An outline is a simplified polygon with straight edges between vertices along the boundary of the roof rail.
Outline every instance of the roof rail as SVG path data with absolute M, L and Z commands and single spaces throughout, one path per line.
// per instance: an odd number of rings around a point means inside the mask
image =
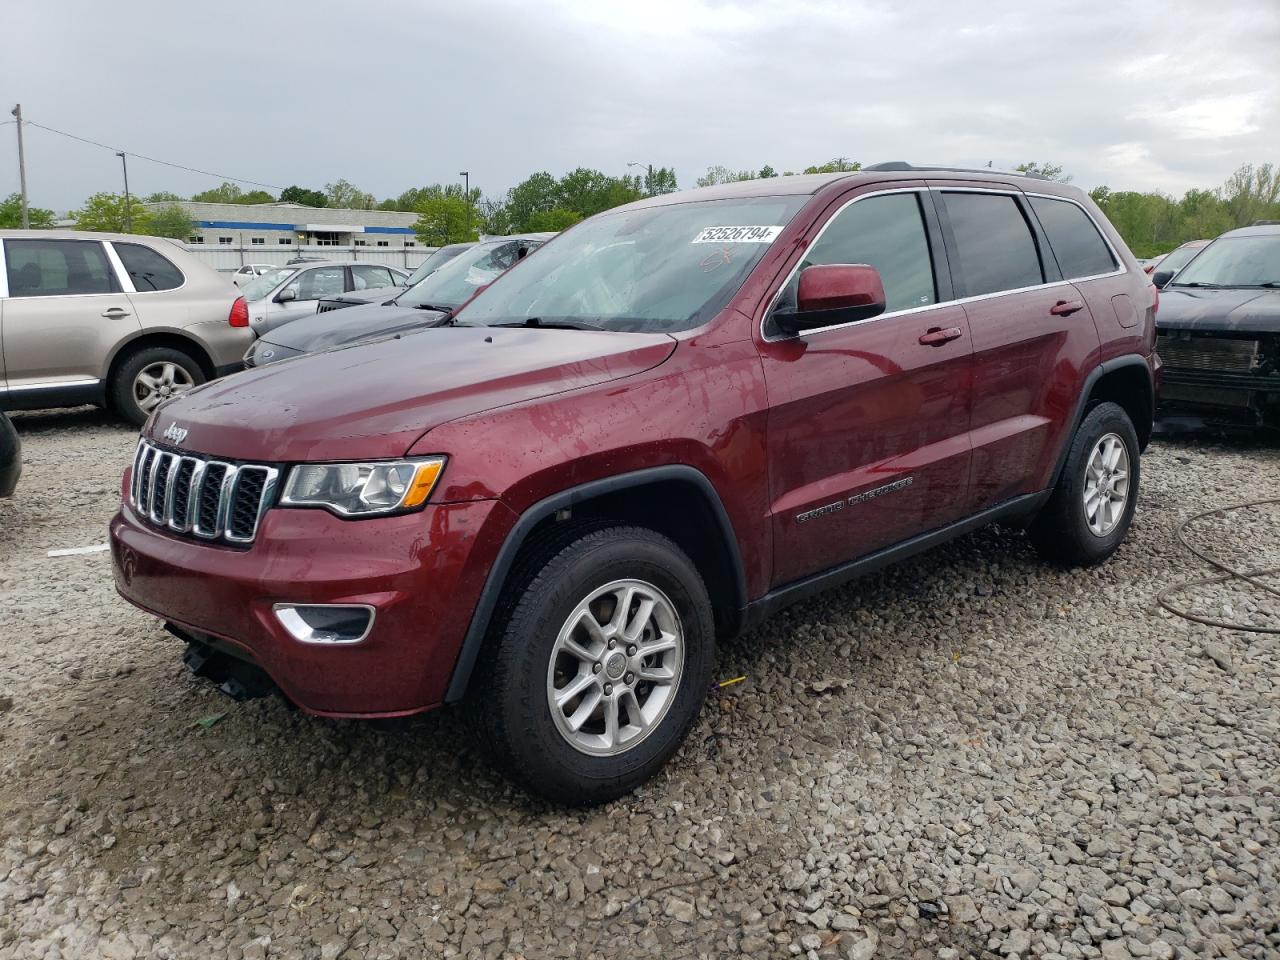
M 1252 222 L 1249 226 L 1257 226 L 1280 225 L 1280 220 L 1272 219 L 1260 219 Z
M 862 171 L 897 172 L 915 171 L 920 172 L 948 172 L 1004 175 L 1025 177 L 1032 179 L 1046 180 L 1050 179 L 1042 174 L 1031 172 L 1007 171 L 994 170 L 990 168 L 970 168 L 947 166 L 921 166 L 913 165 L 905 161 L 887 161 L 863 167 Z

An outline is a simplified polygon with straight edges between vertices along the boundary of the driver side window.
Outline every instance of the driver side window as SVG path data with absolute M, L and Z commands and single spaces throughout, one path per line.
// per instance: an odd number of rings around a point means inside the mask
M 799 275 L 806 266 L 818 264 L 868 264 L 879 270 L 886 296 L 886 313 L 937 303 L 937 294 L 927 232 L 917 192 L 869 196 L 849 204 L 830 221 L 818 239 L 809 249 L 777 301 L 778 308 L 794 308 Z

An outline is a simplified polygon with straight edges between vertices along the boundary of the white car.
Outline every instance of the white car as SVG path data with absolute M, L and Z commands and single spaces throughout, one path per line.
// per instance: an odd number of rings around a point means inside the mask
M 291 320 L 317 313 L 318 300 L 355 290 L 403 285 L 409 275 L 404 270 L 380 264 L 349 261 L 308 261 L 274 269 L 245 283 L 241 289 L 248 303 L 250 325 L 259 336 Z
M 239 286 L 248 281 L 265 274 L 279 269 L 279 265 L 267 264 L 244 264 L 231 275 L 232 282 Z

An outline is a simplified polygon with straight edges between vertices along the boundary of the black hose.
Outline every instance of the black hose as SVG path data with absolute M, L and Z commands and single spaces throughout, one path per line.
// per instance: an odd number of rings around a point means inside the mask
M 1190 524 L 1207 516 L 1266 505 L 1280 504 L 1280 498 L 1268 498 L 1204 511 L 1186 518 L 1176 527 L 1175 538 L 1191 553 L 1211 566 L 1224 572 L 1218 575 L 1177 583 L 1162 590 L 1156 598 L 1161 607 L 1178 616 L 1190 621 L 1213 627 L 1266 634 L 1280 634 L 1280 627 L 1268 627 L 1228 622 L 1201 616 L 1175 606 L 1168 600 L 1169 596 L 1194 587 L 1236 580 L 1240 580 L 1280 597 L 1280 588 L 1256 578 L 1280 573 L 1280 567 L 1247 571 L 1236 569 L 1208 552 L 1193 545 L 1187 540 L 1186 531 Z

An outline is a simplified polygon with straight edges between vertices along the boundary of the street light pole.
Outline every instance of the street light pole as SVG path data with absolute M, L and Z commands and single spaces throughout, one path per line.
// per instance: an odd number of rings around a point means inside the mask
M 469 171 L 460 171 L 459 175 L 464 176 L 464 195 L 468 202 L 470 201 L 469 181 Z
M 646 169 L 647 175 L 645 183 L 645 189 L 648 190 L 652 188 L 653 178 L 653 168 L 652 164 L 645 164 L 638 162 L 628 162 L 627 167 L 642 167 Z
M 23 229 L 29 229 L 28 199 L 25 172 L 25 165 L 23 141 L 21 104 L 16 104 L 11 113 L 16 118 L 21 200 L 21 224 Z
M 132 231 L 131 202 L 130 198 L 127 175 L 127 165 L 126 154 L 123 152 L 117 152 L 117 156 L 121 158 L 124 178 L 125 216 L 126 227 L 125 232 L 130 234 Z

